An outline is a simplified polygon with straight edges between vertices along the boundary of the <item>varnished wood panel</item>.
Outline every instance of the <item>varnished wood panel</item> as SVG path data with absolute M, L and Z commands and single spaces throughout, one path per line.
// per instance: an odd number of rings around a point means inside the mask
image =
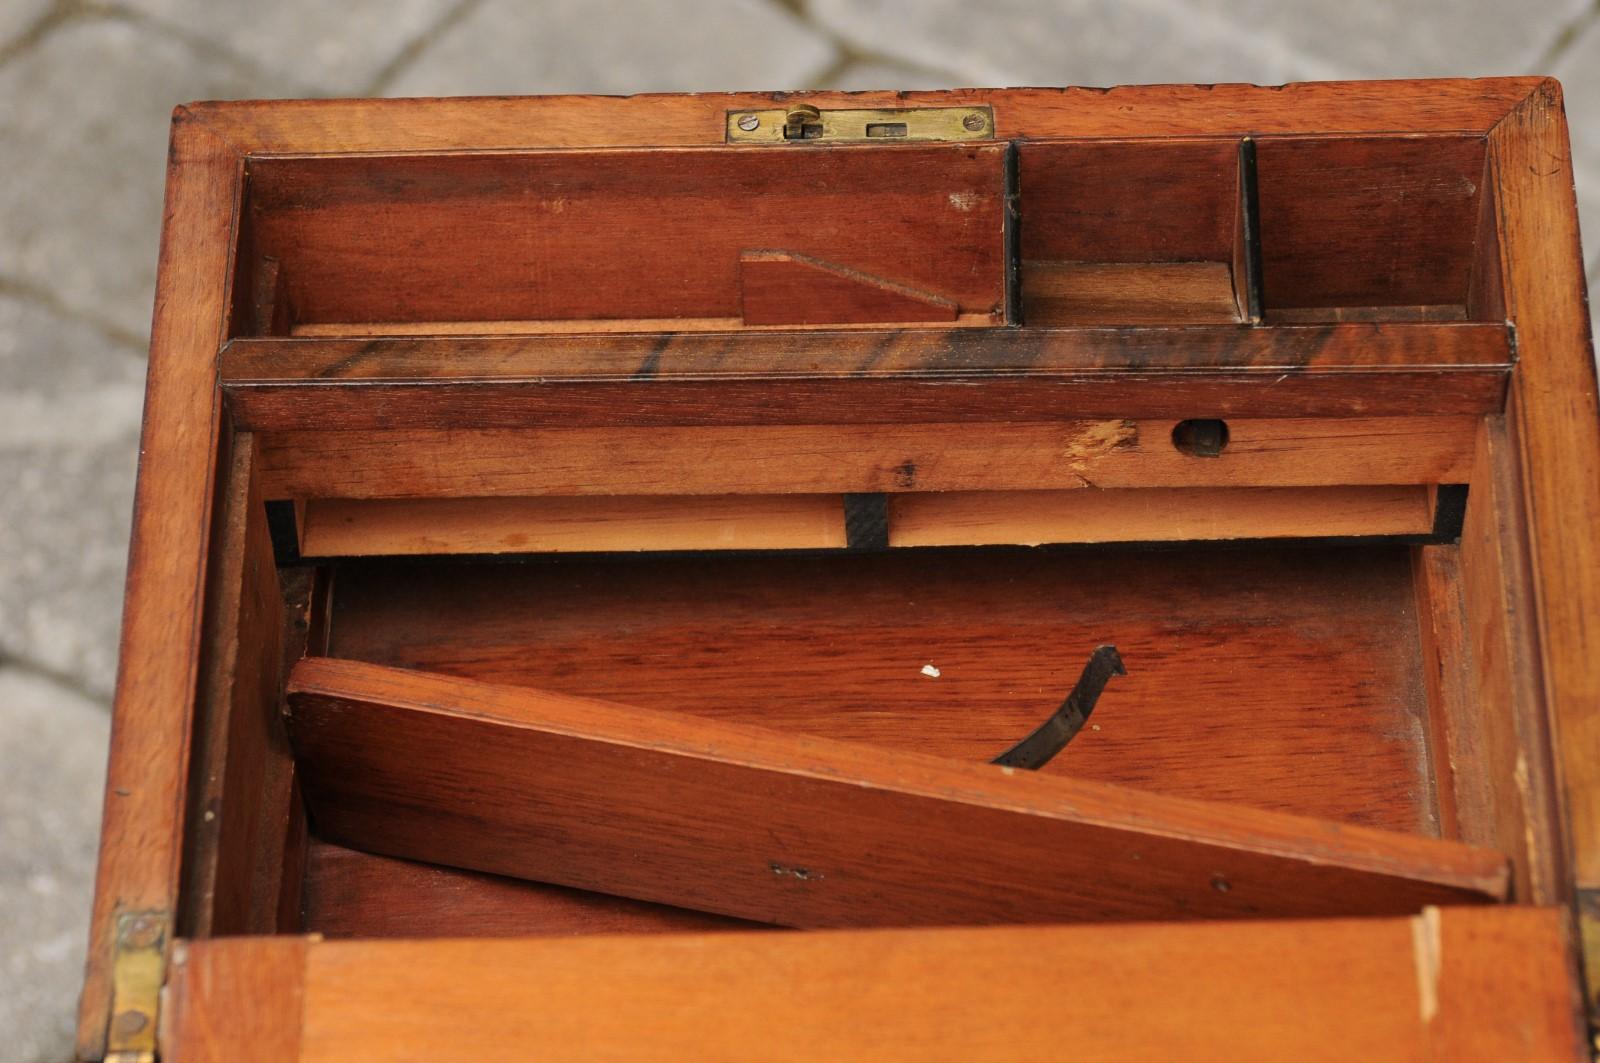
M 232 413 L 243 427 L 271 430 L 316 427 L 359 429 L 560 425 L 894 422 L 1164 416 L 1274 417 L 1499 413 L 1512 358 L 1504 325 L 1360 325 L 1252 328 L 1005 329 L 797 330 L 740 334 L 694 333 L 349 339 L 233 340 L 221 356 L 221 375 Z
M 1600 410 L 1574 196 L 1570 149 L 1559 84 L 1547 79 L 1497 127 L 1491 138 L 1501 179 L 1499 208 L 1502 263 L 1510 307 L 1523 351 L 1511 397 L 1510 440 L 1518 449 L 1523 479 L 1521 505 L 1528 523 L 1533 595 L 1537 612 L 1539 676 L 1558 740 L 1574 877 L 1580 890 L 1600 891 L 1600 766 L 1592 752 L 1600 746 L 1600 544 L 1593 530 L 1600 526 Z M 1596 945 L 1590 984 L 1595 1015 L 1600 1015 L 1600 947 Z
M 1005 424 L 753 426 L 520 430 L 403 430 L 367 433 L 317 431 L 267 434 L 263 443 L 262 476 L 269 498 L 401 498 L 560 495 L 698 495 L 1186 487 L 1297 487 L 1465 483 L 1477 421 L 1469 417 L 1229 420 L 1229 443 L 1218 457 L 1195 457 L 1179 450 L 1172 439 L 1176 421 L 1111 420 Z
M 1485 150 L 1483 137 L 1419 136 L 1356 139 L 1317 137 L 1262 137 L 1257 140 L 1264 302 L 1269 314 L 1278 308 L 1407 306 L 1421 304 L 1466 305 L 1474 261 Z
M 818 152 L 702 150 L 265 158 L 250 161 L 249 220 L 257 253 L 278 259 L 297 320 L 327 322 L 739 316 L 741 252 L 771 249 L 796 252 L 924 291 L 975 313 L 999 310 L 1003 267 L 1001 222 L 1002 148 L 995 144 L 844 147 Z
M 304 895 L 303 929 L 332 938 L 410 938 L 636 934 L 733 929 L 753 925 L 735 919 L 614 896 L 375 855 L 317 840 L 309 848 Z
M 77 1036 L 77 1052 L 87 1060 L 103 1056 L 110 1008 L 112 944 L 119 911 L 175 911 L 179 889 L 189 745 L 198 673 L 218 426 L 214 355 L 222 340 L 230 231 L 239 189 L 239 162 L 235 153 L 207 127 L 184 116 L 175 122 L 168 164 L 165 216 L 135 501 L 94 904 Z
M 314 940 L 301 937 L 269 937 L 247 936 L 177 943 L 172 950 L 158 1047 L 167 1063 L 278 1063 L 301 1058 L 306 959 Z
M 1400 129 L 1484 133 L 1541 83 L 1537 77 L 1305 83 L 1266 87 L 1242 84 L 994 89 L 943 91 L 806 92 L 804 98 L 818 107 L 993 106 L 998 139 L 1062 137 L 1135 137 L 1262 133 L 1385 133 Z M 787 105 L 795 100 L 794 92 L 729 94 L 513 97 L 445 100 L 306 100 L 196 103 L 184 108 L 185 116 L 203 121 L 242 153 L 267 153 L 504 150 L 535 147 L 692 146 L 724 143 L 727 111 Z
M 243 432 L 234 438 L 219 503 L 215 545 L 220 557 L 207 592 L 207 627 L 203 635 L 204 680 L 199 695 L 192 816 L 183 923 L 189 936 L 269 932 L 275 929 L 292 780 L 292 766 L 279 719 L 284 606 L 258 481 L 254 478 L 255 438 Z
M 330 840 L 369 850 L 795 927 L 926 925 L 1403 913 L 1436 903 L 1479 903 L 1503 898 L 1507 878 L 1503 855 L 1450 842 L 1225 805 L 1157 796 L 1145 791 L 703 719 L 549 692 L 331 658 L 307 658 L 289 676 L 286 720 L 312 819 Z
M 1044 927 L 726 935 L 485 942 L 195 942 L 185 963 L 232 974 L 230 994 L 178 984 L 179 1007 L 221 1025 L 237 1013 L 268 1010 L 244 988 L 260 950 L 279 954 L 273 965 L 299 971 L 305 1008 L 295 1030 L 306 1063 L 375 1056 L 405 1060 L 472 1060 L 534 1054 L 546 1060 L 633 1057 L 643 1053 L 708 1060 L 785 1059 L 1058 1060 L 1066 1053 L 1091 1063 L 1143 1058 L 1253 1062 L 1373 1060 L 1497 1063 L 1509 1059 L 1581 1060 L 1585 1051 L 1566 1003 L 1575 990 L 1561 954 L 1567 942 L 1562 914 L 1552 909 L 1488 910 L 1443 909 L 1406 919 L 1260 922 L 1246 926 Z M 166 1047 L 178 1063 L 279 1061 L 271 1042 L 245 1042 L 208 1055 L 203 1039 L 174 1035 Z
M 340 656 L 563 692 L 978 762 L 992 758 L 1032 729 L 1066 694 L 1095 644 L 1116 643 L 1130 670 L 1103 693 L 1091 725 L 1044 772 L 1405 830 L 1434 832 L 1422 731 L 1425 716 L 1407 550 L 1398 547 L 1313 550 L 948 550 L 809 557 L 562 560 L 526 565 L 340 564 L 328 652 Z

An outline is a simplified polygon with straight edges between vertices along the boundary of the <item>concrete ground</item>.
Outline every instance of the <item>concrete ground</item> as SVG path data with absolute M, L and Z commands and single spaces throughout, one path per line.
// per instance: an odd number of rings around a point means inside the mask
M 1600 3 L 1595 0 L 1340 0 L 923 0 L 699 0 L 695 3 L 626 3 L 621 0 L 346 0 L 338 5 L 311 0 L 0 0 L 0 632 L 0 1031 L 0 1058 L 21 1061 L 67 1060 L 91 883 L 158 234 L 168 116 L 173 104 L 202 97 L 491 94 L 836 87 L 871 88 L 1247 81 L 1548 73 L 1565 80 L 1586 231 L 1600 232 Z M 1600 239 L 1589 249 L 1590 283 L 1600 280 Z

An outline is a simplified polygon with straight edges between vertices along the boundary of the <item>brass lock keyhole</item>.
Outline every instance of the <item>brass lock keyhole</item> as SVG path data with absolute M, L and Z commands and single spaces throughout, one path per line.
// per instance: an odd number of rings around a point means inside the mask
M 783 135 L 785 140 L 819 139 L 823 133 L 820 113 L 817 108 L 807 105 L 799 105 L 790 109 L 786 116 Z

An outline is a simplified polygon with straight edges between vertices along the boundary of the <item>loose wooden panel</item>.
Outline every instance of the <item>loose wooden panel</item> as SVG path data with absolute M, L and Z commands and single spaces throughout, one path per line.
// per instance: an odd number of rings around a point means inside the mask
M 1264 301 L 1269 314 L 1279 308 L 1404 306 L 1431 304 L 1466 306 L 1474 261 L 1486 141 L 1481 136 L 1393 136 L 1363 138 L 1257 137 Z
M 584 935 L 608 933 L 636 934 L 731 929 L 753 925 L 740 920 L 620 897 L 375 855 L 314 839 L 309 849 L 304 892 L 303 929 L 331 937 L 397 937 L 401 938 Z
M 950 550 L 814 557 L 557 560 L 519 565 L 341 563 L 327 651 L 334 655 L 562 692 L 979 762 L 1009 747 L 1060 703 L 1095 644 L 1118 644 L 1130 670 L 1104 692 L 1091 724 L 1044 772 L 1410 831 L 1434 832 L 1411 577 L 1405 547 L 1298 550 Z
M 1483 902 L 1504 896 L 1507 869 L 1501 854 L 1449 842 L 1219 804 L 1163 797 L 1132 789 L 716 722 L 548 692 L 330 658 L 307 658 L 290 672 L 286 718 L 305 794 L 319 830 L 336 842 L 373 851 L 796 927 L 899 925 L 1405 913 L 1426 904 Z
M 1221 456 L 1206 458 L 1183 453 L 1172 443 L 1176 421 L 1111 420 L 1020 424 L 860 425 L 351 432 L 294 432 L 265 436 L 261 475 L 270 498 L 396 498 L 561 495 L 700 495 L 1225 486 L 1236 487 L 1294 487 L 1460 483 L 1466 480 L 1477 421 L 1469 416 L 1229 421 L 1229 441 Z
M 263 158 L 251 160 L 248 221 L 258 253 L 279 260 L 297 319 L 328 322 L 739 316 L 739 254 L 760 248 L 794 251 L 934 294 L 972 312 L 993 313 L 1000 307 L 1003 266 L 1001 226 L 1002 146 L 994 144 L 844 147 L 821 151 L 710 150 Z
M 978 928 L 586 939 L 578 941 L 398 942 L 208 941 L 188 944 L 171 991 L 191 1023 L 175 1027 L 163 1046 L 174 1063 L 279 1063 L 268 1041 L 213 1046 L 197 1034 L 242 1013 L 271 1013 L 247 988 L 263 949 L 301 973 L 303 1026 L 291 1017 L 305 1063 L 369 1057 L 439 1061 L 536 1056 L 541 1059 L 658 1058 L 716 1060 L 768 1059 L 1075 1060 L 1181 1059 L 1238 1063 L 1369 1059 L 1493 1063 L 1516 1059 L 1581 1060 L 1585 1054 L 1567 1003 L 1575 989 L 1561 953 L 1566 943 L 1562 914 L 1552 909 L 1432 909 L 1409 919 L 1274 921 L 1240 925 Z
M 928 546 L 1165 541 L 1406 535 L 1429 535 L 1434 523 L 1426 487 L 1153 489 L 1147 490 L 917 493 L 892 496 L 888 504 L 890 546 Z
M 304 557 L 498 553 L 843 548 L 846 544 L 842 497 L 835 495 L 780 495 L 776 496 L 696 496 L 493 498 L 403 500 L 312 500 L 306 503 L 299 550 Z
M 354 339 L 233 340 L 221 356 L 221 374 L 232 412 L 241 426 L 272 430 L 314 427 L 353 429 L 536 425 L 804 423 L 1051 419 L 1086 416 L 1363 416 L 1500 412 L 1512 357 L 1504 325 L 1366 325 L 1247 328 L 789 330 L 731 335 L 699 333 Z

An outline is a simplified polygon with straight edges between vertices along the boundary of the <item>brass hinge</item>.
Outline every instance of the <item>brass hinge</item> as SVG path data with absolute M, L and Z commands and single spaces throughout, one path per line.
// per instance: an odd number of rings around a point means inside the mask
M 1587 1016 L 1589 1023 L 1590 1049 L 1596 1059 L 1600 1059 L 1600 889 L 1581 889 L 1577 889 L 1577 911 L 1580 949 L 1584 971 Z
M 164 977 L 165 948 L 171 925 L 170 912 L 152 911 L 118 913 L 112 971 L 111 1021 L 108 1033 L 106 1063 L 154 1063 L 156 1057 L 159 998 Z
M 805 104 L 794 104 L 783 108 L 731 111 L 726 114 L 726 141 L 733 144 L 873 143 L 987 140 L 994 136 L 994 118 L 990 107 L 945 107 L 882 109 L 821 109 Z

